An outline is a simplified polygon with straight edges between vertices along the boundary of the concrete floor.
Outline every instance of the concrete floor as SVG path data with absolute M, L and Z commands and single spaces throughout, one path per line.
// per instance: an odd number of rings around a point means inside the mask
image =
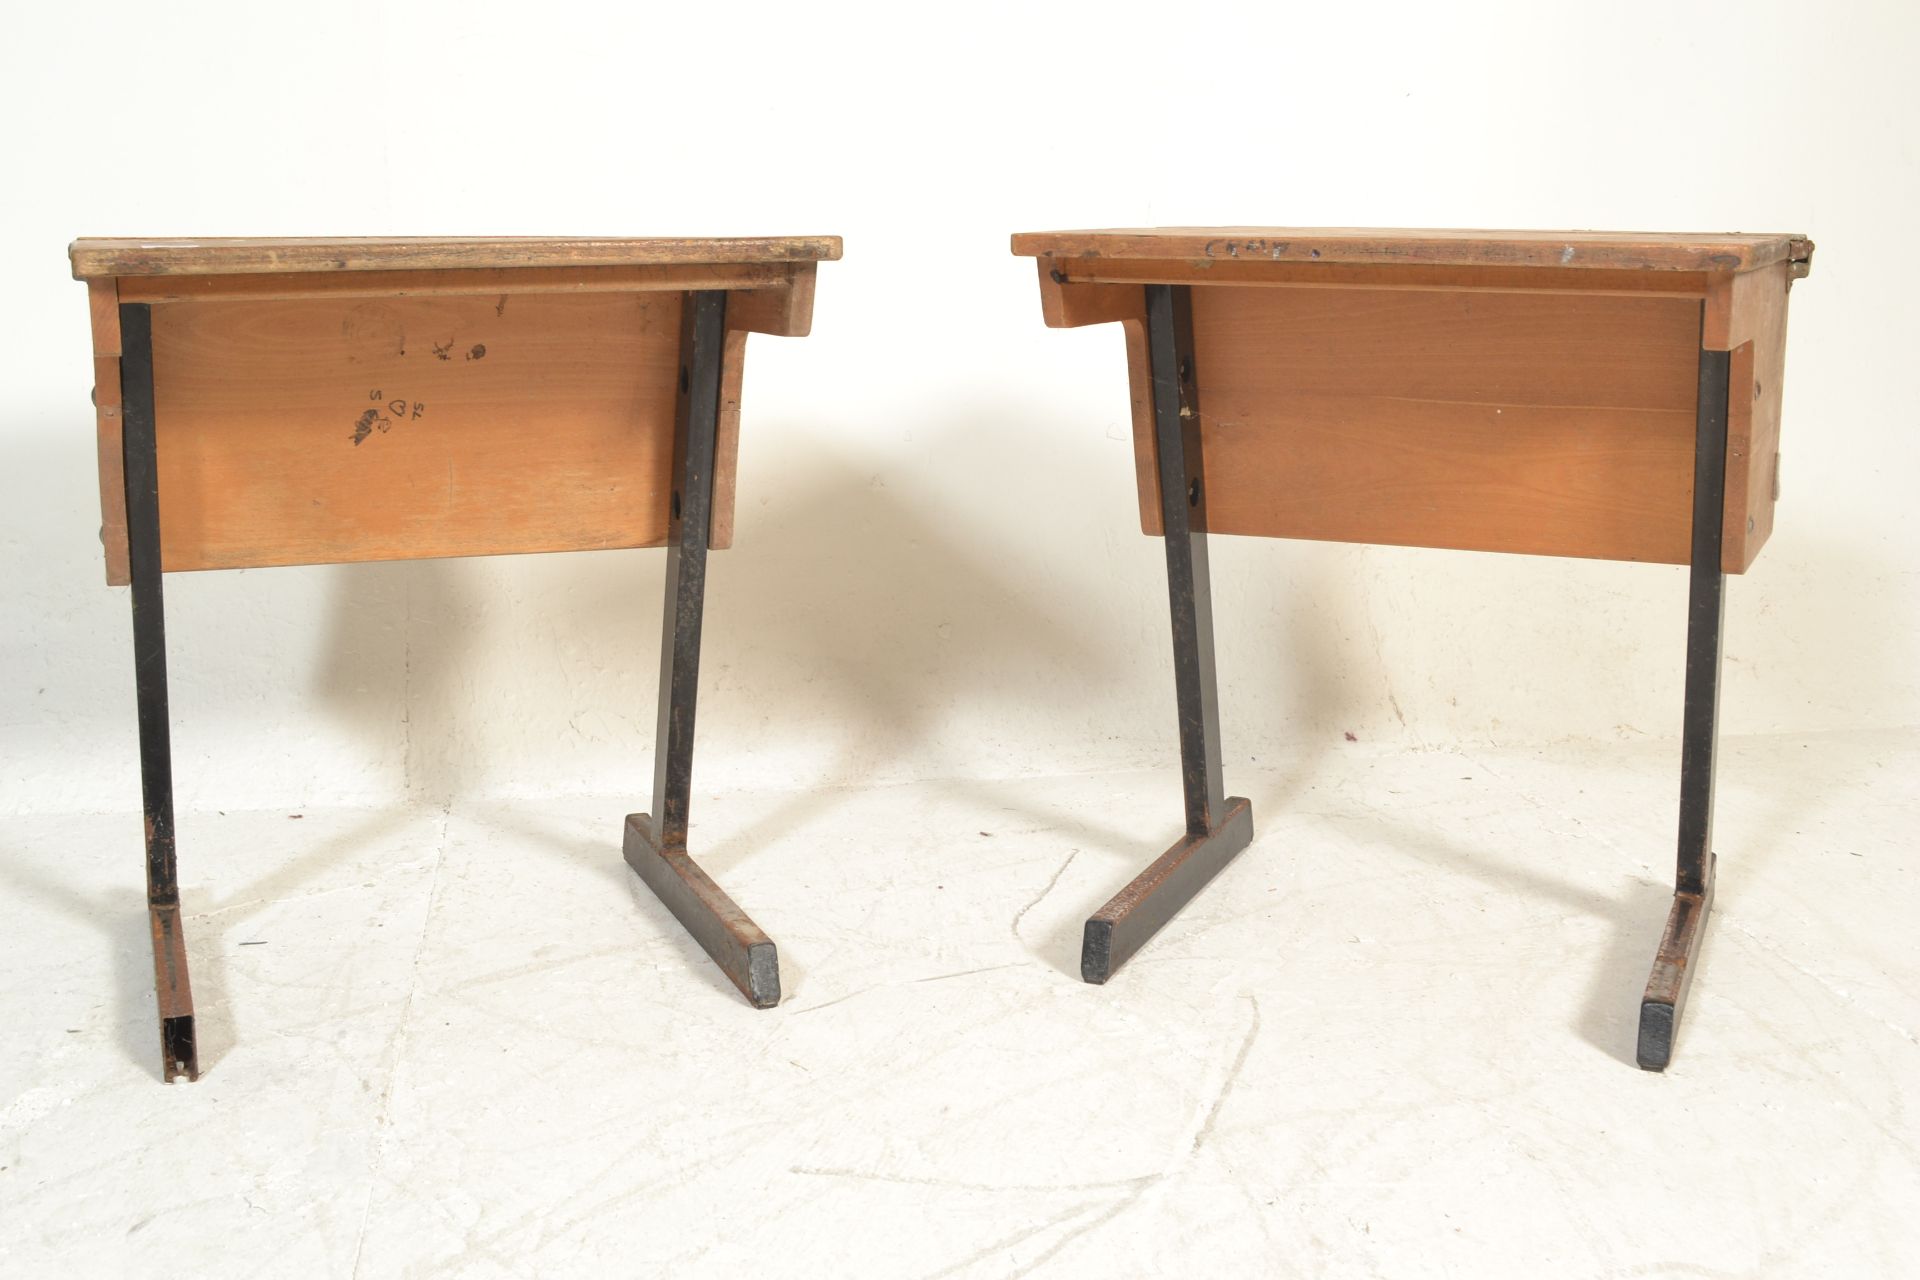
M 1920 961 L 1913 932 L 1920 737 L 1732 741 L 1721 762 L 1719 901 L 1673 1069 L 1659 1077 L 1631 1065 L 1637 1001 L 1668 905 L 1676 762 L 1671 747 L 1396 753 L 1346 743 L 1292 769 L 1234 768 L 1229 788 L 1254 799 L 1257 842 L 1106 988 L 1076 981 L 1080 921 L 1176 834 L 1172 773 L 916 785 L 858 792 L 699 796 L 694 851 L 780 945 L 786 1000 L 775 1012 L 752 1011 L 620 862 L 621 798 L 456 804 L 452 810 L 189 814 L 180 823 L 205 1076 L 196 1086 L 159 1084 L 135 818 L 120 813 L 0 821 L 0 933 L 11 1031 L 0 1051 L 0 1275 L 1007 1277 L 1029 1275 L 1909 1277 L 1920 1273 Z

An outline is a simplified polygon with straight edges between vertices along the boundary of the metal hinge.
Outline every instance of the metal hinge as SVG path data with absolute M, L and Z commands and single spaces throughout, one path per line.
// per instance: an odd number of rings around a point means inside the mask
M 1812 255 L 1815 247 L 1810 239 L 1796 239 L 1790 241 L 1788 249 L 1789 273 L 1792 279 L 1805 278 L 1810 272 Z

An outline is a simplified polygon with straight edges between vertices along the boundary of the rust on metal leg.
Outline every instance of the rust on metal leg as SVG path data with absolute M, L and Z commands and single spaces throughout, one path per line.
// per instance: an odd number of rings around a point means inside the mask
M 1101 984 L 1192 899 L 1233 857 L 1250 843 L 1253 831 L 1250 801 L 1240 797 L 1228 797 L 1224 819 L 1210 834 L 1184 836 L 1085 922 L 1081 973 L 1085 982 Z
M 123 481 L 127 528 L 147 891 L 161 1041 L 163 1081 L 198 1079 L 199 1070 L 187 957 L 180 920 L 169 723 L 153 365 L 150 308 L 144 304 L 120 304 L 119 317 L 123 348 L 121 371 Z
M 152 904 L 149 909 L 155 972 L 155 988 L 163 1055 L 162 1080 L 170 1082 L 177 1078 L 195 1081 L 199 1074 L 193 1005 L 183 933 L 178 905 Z
M 1702 892 L 1677 892 L 1642 1001 L 1636 1058 L 1639 1066 L 1649 1071 L 1663 1071 L 1671 1061 L 1677 1028 L 1699 961 L 1713 895 L 1714 862 L 1710 859 Z
M 1150 284 L 1145 292 L 1155 431 L 1155 455 L 1167 565 L 1176 703 L 1187 833 L 1085 923 L 1081 974 L 1088 983 L 1102 983 L 1187 903 L 1252 838 L 1251 803 L 1225 794 L 1213 633 L 1205 480 L 1189 288 Z
M 687 294 L 682 315 L 681 364 L 673 459 L 674 486 L 670 509 L 652 814 L 628 815 L 622 844 L 626 860 L 756 1008 L 773 1008 L 780 995 L 775 945 L 686 853 L 707 552 L 710 540 L 716 431 L 724 374 L 727 296 L 723 291 Z
M 1706 350 L 1703 339 L 1698 368 L 1694 494 L 1675 898 L 1642 1004 L 1636 1059 L 1642 1068 L 1659 1072 L 1670 1064 L 1678 1024 L 1697 963 L 1711 902 L 1715 856 L 1713 850 L 1714 789 L 1725 586 L 1722 551 L 1730 380 L 1729 352 Z
M 625 819 L 624 858 L 701 946 L 756 1008 L 773 1008 L 781 997 L 777 957 L 774 943 L 688 854 L 684 847 L 660 845 L 653 820 L 646 814 L 631 814 Z

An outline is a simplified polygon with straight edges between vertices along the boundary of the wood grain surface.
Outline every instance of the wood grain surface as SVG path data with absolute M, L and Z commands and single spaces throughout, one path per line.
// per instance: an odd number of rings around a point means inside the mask
M 748 332 L 804 337 L 810 330 L 817 260 L 709 261 L 692 248 L 740 242 L 642 242 L 653 259 L 613 265 L 456 265 L 98 277 L 87 280 L 94 342 L 102 538 L 109 584 L 128 581 L 121 454 L 118 303 L 153 306 L 165 557 L 167 570 L 657 544 L 663 536 L 667 444 L 650 437 L 671 430 L 670 352 L 662 354 L 655 317 L 666 313 L 671 330 L 685 291 L 718 288 L 729 296 L 710 546 L 731 546 L 744 354 Z M 386 444 L 387 467 L 348 469 L 328 448 L 340 408 L 360 381 L 359 396 L 395 387 L 408 408 L 408 444 Z M 465 480 L 440 514 L 406 506 L 435 457 Z M 415 404 L 459 412 L 470 438 L 411 427 Z M 803 237 L 781 242 L 788 253 L 838 253 L 838 239 Z M 513 461 L 503 438 L 515 422 L 531 429 L 524 457 Z M 207 242 L 207 250 L 260 258 L 254 247 L 288 242 Z M 582 478 L 598 449 L 606 449 L 604 484 Z M 372 436 L 395 435 L 394 414 L 375 413 Z M 620 396 L 641 415 L 621 426 L 612 419 Z M 560 385 L 575 376 L 586 380 L 578 393 Z M 490 487 L 507 500 L 487 502 Z
M 405 237 L 401 238 L 79 238 L 69 250 L 74 278 L 378 270 L 720 264 L 838 260 L 842 242 L 837 236 L 790 236 L 786 237 L 668 238 Z
M 1745 271 L 1784 261 L 1809 261 L 1813 245 L 1799 234 L 1689 234 L 1595 231 L 1542 231 L 1249 227 L 1202 227 L 1034 232 L 1014 234 L 1011 247 L 1016 255 L 1060 259 L 1171 259 L 1187 261 L 1253 261 L 1375 265 L 1402 264 L 1599 268 L 1646 271 Z
M 153 309 L 164 568 L 174 570 L 658 545 L 665 538 L 680 294 L 613 293 L 168 303 Z M 737 422 L 737 375 L 731 397 Z
M 1539 295 L 1219 287 L 1195 290 L 1192 300 L 1210 530 L 1224 533 L 1684 563 L 1689 553 L 1694 391 L 1701 309 L 1698 301 L 1657 295 L 1571 298 Z M 1148 458 L 1152 440 L 1136 376 L 1136 446 Z M 1157 507 L 1157 492 L 1142 487 L 1142 520 Z

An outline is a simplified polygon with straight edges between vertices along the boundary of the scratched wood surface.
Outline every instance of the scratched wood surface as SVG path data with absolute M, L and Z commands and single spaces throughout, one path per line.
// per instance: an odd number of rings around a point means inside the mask
M 1589 231 L 1212 227 L 1092 230 L 1018 233 L 1011 240 L 1014 254 L 1062 260 L 1111 258 L 1198 261 L 1254 261 L 1373 265 L 1394 264 L 1599 268 L 1642 271 L 1746 271 L 1784 261 L 1808 261 L 1812 243 L 1799 234 L 1695 234 Z
M 796 274 L 814 271 L 814 263 L 753 263 L 749 264 L 652 264 L 602 267 L 470 268 L 133 276 L 118 277 L 116 281 L 122 301 L 161 302 L 191 300 L 423 295 L 428 294 L 498 294 L 504 292 L 588 292 L 721 290 L 740 292 L 792 289 Z
M 673 292 L 169 302 L 153 307 L 163 566 L 177 570 L 659 545 L 665 536 L 681 297 Z M 738 350 L 734 362 L 722 432 L 730 438 L 738 409 Z
M 546 238 L 522 237 L 284 238 L 79 238 L 69 246 L 74 278 L 380 270 L 734 264 L 837 260 L 841 253 L 841 238 L 832 236 L 716 238 Z

